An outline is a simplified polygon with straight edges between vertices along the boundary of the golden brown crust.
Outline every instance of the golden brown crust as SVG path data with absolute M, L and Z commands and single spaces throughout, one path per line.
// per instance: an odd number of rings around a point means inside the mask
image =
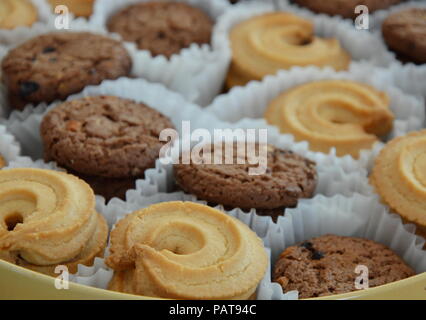
M 106 264 L 115 270 L 115 274 L 109 286 L 110 290 L 156 297 L 183 299 L 249 299 L 254 293 L 266 270 L 267 257 L 261 240 L 243 223 L 213 208 L 190 202 L 170 202 L 155 205 L 128 215 L 117 224 L 111 235 L 111 254 L 106 260 Z
M 102 255 L 106 242 L 108 231 L 105 219 L 95 211 L 95 201 L 93 192 L 86 183 L 71 175 L 50 170 L 32 169 L 12 169 L 0 171 L 0 236 L 0 251 L 11 258 L 14 263 L 41 272 L 52 275 L 55 265 L 67 265 L 71 272 L 75 272 L 78 264 L 91 264 L 94 257 Z
M 405 221 L 417 224 L 419 226 L 419 230 L 423 235 L 426 225 L 426 130 L 414 132 L 395 139 L 388 143 L 376 159 L 370 181 L 384 202 L 403 218 Z
M 230 34 L 230 39 L 233 55 L 231 66 L 227 79 L 227 88 L 239 85 L 244 85 L 251 80 L 261 80 L 264 76 L 275 73 L 281 69 L 288 69 L 294 66 L 303 66 L 314 65 L 320 67 L 330 66 L 337 70 L 347 70 L 351 59 L 336 39 L 325 39 L 314 36 L 314 25 L 309 21 L 292 14 L 282 12 L 280 13 L 270 13 L 258 16 L 245 21 L 234 27 Z
M 63 5 L 67 6 L 71 12 L 75 14 L 77 16 L 88 17 L 92 14 L 93 10 L 93 8 L 94 0 L 48 0 L 51 5 L 53 11 L 56 6 Z
M 295 87 L 285 92 L 270 103 L 265 115 L 266 120 L 271 124 L 278 126 L 283 133 L 291 133 L 297 141 L 308 141 L 312 150 L 327 153 L 334 147 L 338 156 L 350 155 L 357 158 L 361 149 L 370 149 L 379 137 L 386 135 L 392 129 L 394 116 L 389 109 L 389 99 L 387 95 L 370 86 L 357 82 L 345 80 L 324 80 L 309 83 Z
M 36 22 L 38 16 L 37 11 L 33 4 L 30 0 L 2 0 L 0 3 L 0 29 L 12 29 L 23 26 L 29 27 Z

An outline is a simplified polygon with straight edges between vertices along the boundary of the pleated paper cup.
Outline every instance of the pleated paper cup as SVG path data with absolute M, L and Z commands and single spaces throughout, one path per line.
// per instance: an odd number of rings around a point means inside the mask
M 396 59 L 395 53 L 390 51 L 394 58 L 394 62 L 391 67 L 386 69 L 387 72 L 386 77 L 391 80 L 394 85 L 400 88 L 407 93 L 426 97 L 426 64 L 419 65 L 412 63 L 407 63 L 405 64 Z M 426 2 L 418 0 L 419 1 L 414 1 L 404 2 L 398 5 L 392 7 L 386 10 L 380 10 L 373 14 L 370 19 L 371 25 L 371 29 L 377 36 L 381 42 L 385 43 L 382 34 L 382 25 L 385 19 L 391 14 L 410 8 L 426 8 Z
M 15 160 L 20 156 L 21 152 L 21 148 L 20 144 L 16 141 L 15 137 L 10 133 L 9 133 L 7 129 L 4 125 L 0 125 L 0 155 L 5 159 L 6 163 L 10 163 L 10 162 Z
M 268 76 L 261 82 L 253 81 L 245 87 L 235 88 L 228 93 L 217 97 L 206 110 L 221 120 L 240 127 L 249 124 L 253 127 L 260 128 L 267 128 L 269 133 L 269 139 L 275 139 L 281 136 L 290 136 L 290 139 L 294 139 L 292 135 L 280 133 L 278 128 L 267 123 L 263 116 L 270 102 L 280 94 L 298 85 L 320 80 L 337 79 L 353 80 L 371 85 L 379 90 L 386 92 L 390 98 L 390 108 L 395 116 L 394 126 L 386 141 L 398 136 L 404 135 L 409 132 L 421 129 L 425 121 L 425 110 L 423 98 L 405 94 L 399 89 L 388 83 L 380 81 L 382 77 L 386 75 L 365 63 L 360 63 L 352 66 L 349 72 L 336 72 L 330 68 L 320 69 L 315 67 L 301 68 L 294 68 L 288 71 L 281 71 L 275 76 Z M 361 150 L 359 159 L 354 159 L 348 155 L 344 157 L 337 157 L 333 147 L 329 155 L 335 157 L 337 162 L 355 162 L 358 166 L 370 170 L 375 157 L 384 146 L 384 142 L 378 142 L 369 150 Z M 312 156 L 319 152 L 311 152 Z
M 236 5 L 220 18 L 218 25 L 218 41 L 225 44 L 230 48 L 229 34 L 233 27 L 242 22 L 256 16 L 275 11 L 277 7 L 281 11 L 288 12 L 309 20 L 315 25 L 315 35 L 326 38 L 336 38 L 340 42 L 342 46 L 352 56 L 352 64 L 363 61 L 370 63 L 370 65 L 387 67 L 394 62 L 394 57 L 388 51 L 385 45 L 380 41 L 376 35 L 364 30 L 357 30 L 353 24 L 348 20 L 344 20 L 339 17 L 332 17 L 325 15 L 317 15 L 312 13 L 308 10 L 297 7 L 284 2 L 279 2 L 279 6 L 275 6 L 271 0 L 262 1 L 246 2 Z
M 56 18 L 50 6 L 46 0 L 31 0 L 34 6 L 37 10 L 38 20 L 30 27 L 26 27 L 22 26 L 11 30 L 7 29 L 0 29 L 0 45 L 9 45 L 15 43 L 16 39 L 21 37 L 27 33 L 31 32 L 32 28 L 38 29 L 36 28 L 42 27 L 51 23 Z
M 138 77 L 142 77 L 150 81 L 163 83 L 169 88 L 182 94 L 190 101 L 202 105 L 207 105 L 220 92 L 222 85 L 230 60 L 230 53 L 229 49 L 216 40 L 217 36 L 217 28 L 215 27 L 213 31 L 212 40 L 210 45 L 202 45 L 194 44 L 168 59 L 164 56 L 159 56 L 153 57 L 149 51 L 137 49 L 134 43 L 127 42 L 126 44 L 132 52 L 135 63 L 133 69 L 133 73 Z M 112 0 L 99 0 L 95 2 L 94 12 L 90 20 L 91 24 L 95 25 L 107 31 L 107 22 L 109 18 L 120 10 L 132 4 L 144 2 L 148 2 L 151 0 L 124 0 L 120 1 Z M 180 0 L 177 2 L 185 2 L 192 6 L 197 7 L 205 12 L 215 21 L 231 6 L 227 0 Z
M 81 98 L 89 96 L 110 95 L 129 99 L 143 103 L 160 112 L 172 120 L 178 132 L 181 128 L 182 121 L 189 121 L 195 130 L 198 127 L 203 127 L 204 124 L 208 124 L 207 129 L 213 131 L 216 126 L 225 126 L 219 121 L 215 121 L 213 117 L 207 113 L 204 113 L 200 107 L 187 101 L 179 94 L 171 91 L 160 84 L 151 83 L 143 79 L 121 78 L 117 80 L 108 80 L 97 86 L 88 86 L 81 93 L 70 96 L 67 101 Z M 62 102 L 57 101 L 49 105 L 43 103 L 36 107 L 28 106 L 22 111 L 13 111 L 8 119 L 1 121 L 21 144 L 23 155 L 28 156 L 35 160 L 43 158 L 43 149 L 42 140 L 40 134 L 40 125 L 43 118 L 44 114 Z
M 284 293 L 279 285 L 271 281 L 272 269 L 279 255 L 285 248 L 320 235 L 329 234 L 366 238 L 388 246 L 418 273 L 426 272 L 426 251 L 421 250 L 425 240 L 414 234 L 415 227 L 411 225 L 404 225 L 399 217 L 390 214 L 385 207 L 380 204 L 376 197 L 354 194 L 348 198 L 341 195 L 330 197 L 318 196 L 309 200 L 302 200 L 297 208 L 288 210 L 285 217 L 280 217 L 277 224 L 272 223 L 269 218 L 257 216 L 254 212 L 246 213 L 238 209 L 223 212 L 238 219 L 247 225 L 263 239 L 270 261 L 267 271 L 257 290 L 257 299 L 264 300 L 293 300 L 298 298 L 298 291 Z M 157 203 L 172 201 L 190 201 L 204 204 L 193 197 L 180 192 L 165 194 L 158 193 L 150 196 L 142 197 L 129 197 L 127 202 L 116 199 L 106 204 L 98 203 L 97 209 L 114 224 L 127 214 Z M 71 281 L 103 289 L 107 288 L 114 272 L 106 266 L 103 259 L 97 258 L 94 265 L 90 267 L 79 266 L 77 273 L 71 277 Z M 216 209 L 223 210 L 220 206 Z
M 422 250 L 425 239 L 415 235 L 415 225 L 405 225 L 397 215 L 390 214 L 387 209 L 373 196 L 365 196 L 356 194 L 351 197 L 346 197 L 339 195 L 330 198 L 319 196 L 309 200 L 302 200 L 297 208 L 288 210 L 285 216 L 278 221 L 278 230 L 270 230 L 264 238 L 264 243 L 271 252 L 271 266 L 274 266 L 280 255 L 285 249 L 298 243 L 323 235 L 329 234 L 369 239 L 387 246 L 400 256 L 404 261 L 414 269 L 417 274 L 426 272 L 426 251 Z M 284 300 L 293 299 L 298 295 L 297 291 L 284 293 L 280 285 L 271 281 L 272 268 L 258 287 L 258 299 L 267 300 Z

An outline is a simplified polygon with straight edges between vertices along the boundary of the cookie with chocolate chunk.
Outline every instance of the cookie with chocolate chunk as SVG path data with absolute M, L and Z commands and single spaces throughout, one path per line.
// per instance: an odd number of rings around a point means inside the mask
M 385 41 L 389 48 L 395 52 L 400 59 L 405 62 L 413 62 L 419 64 L 426 63 L 426 8 L 412 8 L 393 13 L 386 18 L 382 26 L 382 31 Z
M 237 150 L 237 143 L 233 147 L 232 163 L 226 162 L 224 157 L 222 164 L 197 164 L 192 161 L 188 164 L 181 163 L 174 166 L 174 174 L 178 186 L 186 192 L 195 195 L 201 200 L 205 200 L 212 204 L 220 204 L 228 208 L 240 208 L 244 210 L 257 209 L 258 214 L 271 216 L 275 220 L 284 213 L 284 208 L 295 207 L 300 198 L 309 198 L 313 196 L 317 183 L 317 175 L 315 163 L 290 151 L 278 149 L 271 145 L 267 146 L 267 161 L 264 173 L 254 175 L 249 169 L 258 166 L 248 155 L 241 156 Z M 212 146 L 209 151 L 211 155 L 211 159 L 215 159 L 215 152 L 218 152 L 217 146 Z M 260 152 L 259 145 L 254 148 L 256 153 Z M 221 155 L 225 155 L 224 148 Z
M 144 177 L 144 171 L 154 166 L 164 142 L 159 141 L 160 132 L 164 129 L 174 127 L 169 119 L 157 111 L 143 104 L 126 99 L 110 96 L 95 96 L 66 102 L 47 113 L 43 119 L 41 126 L 41 134 L 44 146 L 45 157 L 47 161 L 55 161 L 60 165 L 90 184 L 94 191 L 108 199 L 115 197 L 124 198 L 126 190 L 134 188 L 135 179 Z
M 355 285 L 359 273 L 354 272 L 357 266 L 362 265 L 368 268 L 369 287 L 374 287 L 407 278 L 416 274 L 414 270 L 410 267 L 395 253 L 384 245 L 365 239 L 332 235 L 324 235 L 290 247 L 283 251 L 275 265 L 273 272 L 273 281 L 279 283 L 285 292 L 296 290 L 299 292 L 299 298 L 310 298 L 351 292 L 356 290 Z
M 131 67 L 131 58 L 120 42 L 103 36 L 84 32 L 62 32 L 45 34 L 34 38 L 22 44 L 9 52 L 2 62 L 2 79 L 8 91 L 8 97 L 11 107 L 22 110 L 27 104 L 37 104 L 43 102 L 49 103 L 58 99 L 63 101 L 70 95 L 82 91 L 87 85 L 96 85 L 107 79 L 113 79 L 129 75 Z
M 206 44 L 210 43 L 213 26 L 211 18 L 205 13 L 199 9 L 191 6 L 185 3 L 171 2 L 144 2 L 129 6 L 114 14 L 109 20 L 107 24 L 108 30 L 120 34 L 125 41 L 134 42 L 140 50 L 149 50 L 153 56 L 163 55 L 169 58 L 194 43 L 201 44 Z

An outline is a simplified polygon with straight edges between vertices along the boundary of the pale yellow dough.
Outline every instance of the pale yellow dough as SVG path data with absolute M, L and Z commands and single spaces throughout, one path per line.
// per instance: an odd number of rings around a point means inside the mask
M 252 297 L 266 270 L 268 259 L 262 242 L 255 233 L 240 221 L 210 207 L 190 202 L 169 202 L 155 205 L 128 215 L 117 224 L 111 235 L 111 254 L 106 260 L 107 265 L 116 271 L 108 289 L 117 291 L 154 297 L 182 299 L 248 299 Z

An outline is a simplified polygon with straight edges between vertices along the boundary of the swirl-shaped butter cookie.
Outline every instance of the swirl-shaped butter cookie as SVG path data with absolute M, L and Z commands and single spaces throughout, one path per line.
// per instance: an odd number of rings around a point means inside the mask
M 245 21 L 234 27 L 230 34 L 230 40 L 233 53 L 232 63 L 227 78 L 227 84 L 228 88 L 239 85 L 244 85 L 251 80 L 261 80 L 264 76 L 275 73 L 281 69 L 288 69 L 294 66 L 305 66 L 314 65 L 320 67 L 330 66 L 337 70 L 344 70 L 348 68 L 351 59 L 347 52 L 343 49 L 337 39 L 326 39 L 314 36 L 314 25 L 309 21 L 289 13 L 279 12 L 281 13 L 270 13 L 255 17 Z
M 24 26 L 30 27 L 38 19 L 37 11 L 33 4 L 30 0 L 0 0 L 0 29 L 13 29 L 17 27 Z
M 376 190 L 381 197 L 383 201 L 405 220 L 409 222 L 414 223 L 418 226 L 418 233 L 423 236 L 426 236 L 426 130 L 422 130 L 395 139 L 388 143 L 377 158 L 370 179 Z
M 90 265 L 95 257 L 102 255 L 106 244 L 108 229 L 105 219 L 95 211 L 95 200 L 94 193 L 85 182 L 69 174 L 49 170 L 35 169 L 11 169 L 0 171 L 0 249 L 1 257 L 16 264 L 33 270 L 52 275 L 56 266 L 61 265 L 67 266 L 70 272 L 76 272 L 78 264 Z
M 312 150 L 327 153 L 334 147 L 338 156 L 352 155 L 355 159 L 359 157 L 359 152 L 364 149 L 369 149 L 383 136 L 390 132 L 393 126 L 394 117 L 389 108 L 389 99 L 387 95 L 370 86 L 357 82 L 345 80 L 325 80 L 312 82 L 298 86 L 285 92 L 270 103 L 264 116 L 269 123 L 278 126 L 281 132 L 292 134 L 297 141 L 308 141 Z
M 155 297 L 185 299 L 248 299 L 252 297 L 266 270 L 268 259 L 261 240 L 248 227 L 238 220 L 210 207 L 190 202 L 169 202 L 155 205 L 128 215 L 117 224 L 111 235 L 111 254 L 106 260 L 107 265 L 115 270 L 114 276 L 109 286 L 110 290 Z

